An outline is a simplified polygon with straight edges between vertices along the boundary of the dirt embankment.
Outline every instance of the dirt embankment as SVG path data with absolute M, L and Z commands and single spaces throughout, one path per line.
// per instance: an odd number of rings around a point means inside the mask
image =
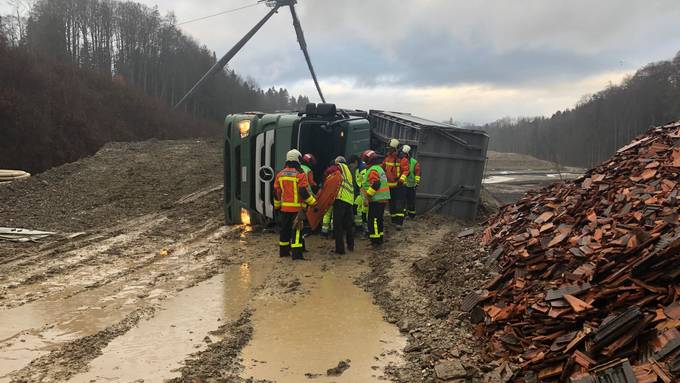
M 151 141 L 135 143 L 109 143 L 95 155 L 76 162 L 57 167 L 27 179 L 0 186 L 0 226 L 67 232 L 85 231 L 113 224 L 121 220 L 154 212 L 162 212 L 182 197 L 198 190 L 222 184 L 222 148 L 218 141 Z M 220 209 L 210 209 L 212 216 L 219 216 Z

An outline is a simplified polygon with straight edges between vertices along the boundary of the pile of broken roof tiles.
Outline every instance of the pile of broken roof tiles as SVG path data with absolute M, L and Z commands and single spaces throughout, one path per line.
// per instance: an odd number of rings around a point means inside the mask
M 498 276 L 485 285 L 487 289 L 465 299 L 462 309 L 470 311 L 478 333 L 488 338 L 491 352 L 499 358 L 508 358 L 521 367 L 513 379 L 518 382 L 570 382 L 579 383 L 602 382 L 680 382 L 680 215 L 677 208 L 680 193 L 680 122 L 653 129 L 618 151 L 614 157 L 574 182 L 556 184 L 528 194 L 516 204 L 505 207 L 490 223 L 482 238 L 498 265 Z

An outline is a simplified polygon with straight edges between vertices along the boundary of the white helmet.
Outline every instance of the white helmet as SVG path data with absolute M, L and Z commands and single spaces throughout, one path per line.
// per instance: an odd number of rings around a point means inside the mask
M 398 140 L 393 138 L 393 139 L 390 140 L 389 146 L 392 148 L 397 149 L 399 145 L 399 141 Z
M 411 150 L 411 147 L 408 145 L 404 145 L 402 148 L 403 153 L 409 154 Z
M 293 162 L 300 162 L 300 157 L 301 159 L 302 155 L 297 149 L 293 149 L 289 151 L 288 151 L 286 155 L 286 161 Z
M 334 162 L 335 164 L 346 163 L 346 159 L 342 156 L 338 156 L 335 160 Z

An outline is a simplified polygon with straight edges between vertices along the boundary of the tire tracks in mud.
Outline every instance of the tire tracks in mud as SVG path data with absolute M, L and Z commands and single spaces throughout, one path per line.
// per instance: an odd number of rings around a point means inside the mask
M 241 368 L 238 358 L 242 350 L 250 341 L 253 334 L 253 328 L 251 322 L 252 310 L 246 309 L 237 320 L 216 329 L 209 334 L 222 338 L 219 342 L 215 342 L 208 345 L 207 349 L 191 355 L 183 362 L 184 366 L 179 369 L 180 376 L 167 381 L 167 383 L 186 383 L 218 381 L 239 382 L 244 381 L 238 376 Z
M 89 363 L 103 354 L 103 350 L 115 339 L 124 335 L 144 320 L 151 320 L 159 310 L 163 308 L 164 302 L 173 297 L 161 296 L 156 303 L 144 303 L 130 313 L 122 320 L 94 334 L 86 336 L 61 344 L 54 350 L 45 355 L 33 360 L 25 367 L 8 375 L 13 383 L 42 382 L 60 382 L 65 381 L 88 369 Z M 192 279 L 188 279 L 184 285 L 174 287 L 174 292 L 180 292 L 193 287 L 219 274 L 227 266 L 240 264 L 240 259 L 233 259 L 233 253 L 228 257 L 220 258 L 218 263 L 206 264 Z M 43 329 L 49 328 L 54 325 L 46 325 Z M 239 335 L 239 339 L 250 339 Z M 224 327 L 221 333 L 227 334 Z M 168 279 L 173 277 L 168 275 Z
M 207 243 L 222 226 L 221 219 L 218 214 L 201 205 L 199 210 L 183 201 L 175 207 L 181 212 L 171 211 L 166 215 L 152 214 L 130 220 L 94 235 L 96 240 L 86 238 L 75 243 L 64 243 L 65 252 L 62 247 L 52 248 L 46 252 L 31 253 L 30 249 L 24 253 L 30 259 L 13 264 L 0 265 L 0 272 L 5 275 L 0 286 L 0 307 L 12 308 L 57 294 L 67 289 L 66 298 L 87 290 L 103 286 L 121 279 L 144 268 L 153 266 L 157 261 L 163 261 L 157 255 L 161 249 L 166 248 L 172 251 L 193 247 L 202 241 Z M 191 224 L 203 216 L 210 217 L 198 230 Z M 216 197 L 216 188 L 211 188 L 208 193 L 199 195 L 203 198 Z M 180 215 L 182 219 L 172 220 L 167 217 L 172 214 Z M 125 227 L 134 229 L 125 234 Z M 233 234 L 234 239 L 239 235 Z
M 114 339 L 130 330 L 142 320 L 152 317 L 156 309 L 152 307 L 142 307 L 127 315 L 125 319 L 93 335 L 87 336 L 64 344 L 56 350 L 46 355 L 34 360 L 27 366 L 18 371 L 11 374 L 11 383 L 46 382 L 60 382 L 68 379 L 87 366 L 89 362 L 102 354 L 102 350 Z
M 293 304 L 307 294 L 313 286 L 304 287 L 287 258 L 275 258 L 269 261 L 272 265 L 272 269 L 258 286 L 253 289 L 248 303 L 240 314 L 239 318 L 216 329 L 207 334 L 219 338 L 217 342 L 208 343 L 207 348 L 187 356 L 178 370 L 179 375 L 166 381 L 170 383 L 189 383 L 200 382 L 266 383 L 270 381 L 246 379 L 240 376 L 244 369 L 243 362 L 240 358 L 243 350 L 251 341 L 254 331 L 252 319 L 255 310 L 254 302 L 260 299 L 275 299 Z M 267 243 L 273 242 L 275 236 L 269 234 Z M 256 240 L 260 235 L 254 232 L 251 239 Z M 273 252 L 268 256 L 277 257 L 277 253 Z
M 54 266 L 44 278 L 28 277 L 25 284 L 10 289 L 6 287 L 0 288 L 0 303 L 4 303 L 5 309 L 0 309 L 0 317 L 14 319 L 18 331 L 0 344 L 1 352 L 26 350 L 24 344 L 11 341 L 18 336 L 28 336 L 40 346 L 27 351 L 37 356 L 32 360 L 16 361 L 16 369 L 0 380 L 10 377 L 15 381 L 61 381 L 87 368 L 89 362 L 98 356 L 110 341 L 126 333 L 142 319 L 149 319 L 167 297 L 194 286 L 220 273 L 231 264 L 239 264 L 247 251 L 240 240 L 243 228 L 222 226 L 220 211 L 214 212 L 208 199 L 218 199 L 216 189 L 212 188 L 206 193 L 201 193 L 197 199 L 182 203 L 168 213 L 179 217 L 173 223 L 164 218 L 144 228 L 134 240 L 119 244 L 115 251 L 119 253 L 113 261 L 107 254 L 98 251 L 74 264 Z M 0 266 L 2 273 L 13 269 L 13 278 L 22 278 L 28 271 L 20 268 L 25 265 L 48 264 L 69 256 L 69 252 L 77 251 L 112 237 L 106 235 L 123 235 L 126 222 L 70 242 L 59 240 L 42 245 L 42 250 L 24 245 L 21 254 Z M 53 333 L 64 324 L 87 316 L 93 311 L 120 310 L 124 307 L 134 309 L 121 320 L 93 333 L 85 333 L 80 338 L 56 339 Z M 14 315 L 13 311 L 28 303 L 54 306 L 66 301 L 76 302 L 57 314 L 39 313 L 40 317 L 25 323 L 20 319 L 27 314 L 34 315 L 35 309 L 22 310 Z M 76 287 L 69 286 L 68 280 L 90 271 L 96 275 L 97 268 L 111 268 L 114 272 L 86 283 L 75 282 Z M 79 296 L 86 292 L 94 307 L 78 306 Z M 67 282 L 51 289 L 48 283 L 57 279 Z M 160 248 L 169 248 L 170 254 L 165 257 L 157 255 Z M 23 290 L 24 295 L 10 296 L 8 291 Z M 145 217 L 156 217 L 161 215 L 153 214 Z M 138 218 L 130 221 L 140 222 Z M 29 268 L 28 273 L 36 271 Z

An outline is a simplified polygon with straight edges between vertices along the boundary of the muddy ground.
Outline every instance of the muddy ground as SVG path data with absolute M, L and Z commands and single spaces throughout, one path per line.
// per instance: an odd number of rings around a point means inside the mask
M 376 252 L 362 239 L 355 252 L 340 258 L 332 254 L 332 242 L 313 236 L 308 239 L 307 261 L 297 263 L 277 257 L 276 234 L 261 228 L 222 225 L 222 150 L 219 142 L 179 141 L 152 141 L 142 143 L 109 145 L 93 157 L 0 188 L 0 226 L 56 231 L 57 235 L 36 243 L 0 243 L 0 382 L 240 382 L 251 381 L 302 382 L 368 382 L 372 381 L 429 382 L 445 376 L 458 381 L 481 381 L 500 371 L 488 361 L 460 306 L 461 299 L 490 276 L 487 257 L 475 237 L 456 238 L 464 226 L 442 217 L 425 217 L 408 222 L 401 233 L 387 227 L 388 245 Z

